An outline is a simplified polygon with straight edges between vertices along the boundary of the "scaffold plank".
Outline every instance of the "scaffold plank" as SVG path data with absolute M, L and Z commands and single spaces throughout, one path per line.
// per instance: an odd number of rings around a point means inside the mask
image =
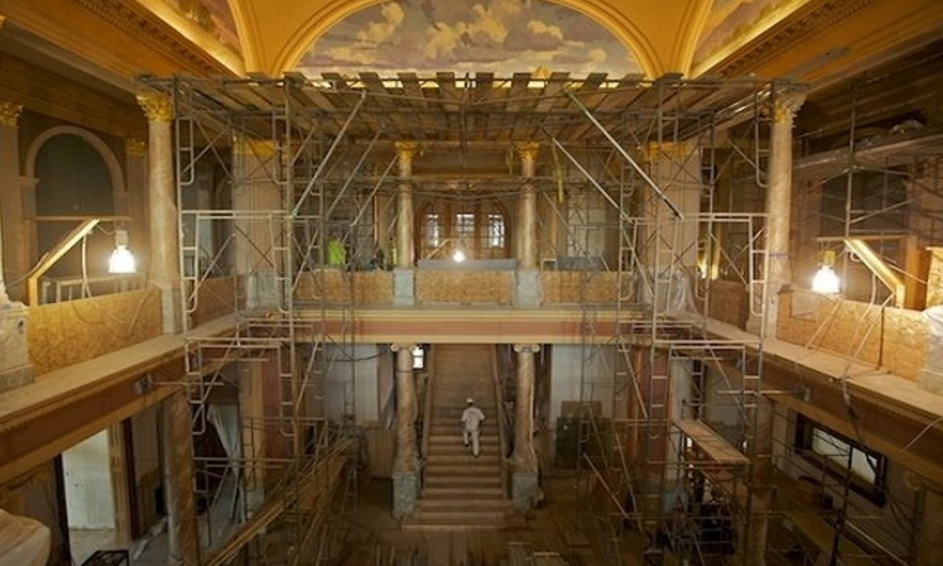
M 731 445 L 716 432 L 701 421 L 694 419 L 676 419 L 673 423 L 680 431 L 695 442 L 698 446 L 710 459 L 718 464 L 727 465 L 749 465 L 749 459 L 737 449 Z

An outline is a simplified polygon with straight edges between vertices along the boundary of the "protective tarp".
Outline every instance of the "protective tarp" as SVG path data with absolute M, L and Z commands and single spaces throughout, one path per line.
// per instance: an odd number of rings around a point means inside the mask
M 45 566 L 50 553 L 51 535 L 49 528 L 33 518 L 12 515 L 0 509 L 0 566 Z
M 934 392 L 943 393 L 943 305 L 925 309 L 922 314 L 927 323 L 927 335 L 925 363 L 917 381 L 921 387 Z

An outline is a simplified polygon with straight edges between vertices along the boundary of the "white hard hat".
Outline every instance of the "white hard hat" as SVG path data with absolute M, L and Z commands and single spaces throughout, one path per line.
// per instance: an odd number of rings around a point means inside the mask
M 466 399 L 466 403 L 469 404 L 473 404 L 474 402 L 472 398 L 470 397 Z

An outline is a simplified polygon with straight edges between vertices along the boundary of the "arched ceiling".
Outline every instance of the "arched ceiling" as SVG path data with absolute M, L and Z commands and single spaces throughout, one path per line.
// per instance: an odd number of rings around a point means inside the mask
M 642 73 L 652 79 L 673 72 L 692 78 L 706 75 L 780 77 L 810 82 L 816 88 L 923 46 L 943 36 L 943 3 L 939 0 L 657 0 L 545 0 L 579 12 L 607 30 L 630 49 Z M 13 52 L 20 43 L 120 87 L 132 90 L 139 75 L 246 76 L 260 74 L 275 77 L 295 68 L 311 45 L 341 20 L 385 0 L 29 0 L 0 0 L 0 51 Z M 454 9 L 454 0 L 397 0 L 444 8 Z M 499 2 L 523 2 L 527 0 L 479 0 L 485 8 Z M 534 68 L 514 70 L 531 73 Z

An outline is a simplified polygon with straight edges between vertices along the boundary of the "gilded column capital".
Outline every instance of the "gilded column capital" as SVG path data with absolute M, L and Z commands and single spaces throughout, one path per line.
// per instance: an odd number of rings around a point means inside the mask
M 674 160 L 681 160 L 687 157 L 692 151 L 692 145 L 686 142 L 668 141 L 655 141 L 648 143 L 641 147 L 641 156 L 642 160 L 648 163 L 653 163 L 657 161 L 662 157 Z
M 538 353 L 541 349 L 541 344 L 514 344 L 513 347 L 514 351 L 518 353 Z
M 147 156 L 147 145 L 145 141 L 129 138 L 125 140 L 125 152 L 128 157 L 142 158 Z
M 0 101 L 0 126 L 17 127 L 18 120 L 21 114 L 23 109 L 22 105 L 4 101 Z
M 400 161 L 411 161 L 417 152 L 419 147 L 418 142 L 414 141 L 398 141 L 394 143 L 394 147 L 397 153 L 397 155 Z
M 523 161 L 535 161 L 539 152 L 540 144 L 537 142 L 521 142 L 516 145 L 515 149 L 517 150 L 518 154 Z
M 145 113 L 149 122 L 169 122 L 173 117 L 173 107 L 169 98 L 161 94 L 151 93 L 141 93 L 136 96 L 138 102 Z
M 772 118 L 774 123 L 791 123 L 795 117 L 796 114 L 804 103 L 806 99 L 806 95 L 798 92 L 791 92 L 789 93 L 779 94 L 773 101 L 773 114 Z
M 233 140 L 233 151 L 235 155 L 250 156 L 265 160 L 271 158 L 275 153 L 275 142 L 271 140 L 257 139 L 238 136 Z

